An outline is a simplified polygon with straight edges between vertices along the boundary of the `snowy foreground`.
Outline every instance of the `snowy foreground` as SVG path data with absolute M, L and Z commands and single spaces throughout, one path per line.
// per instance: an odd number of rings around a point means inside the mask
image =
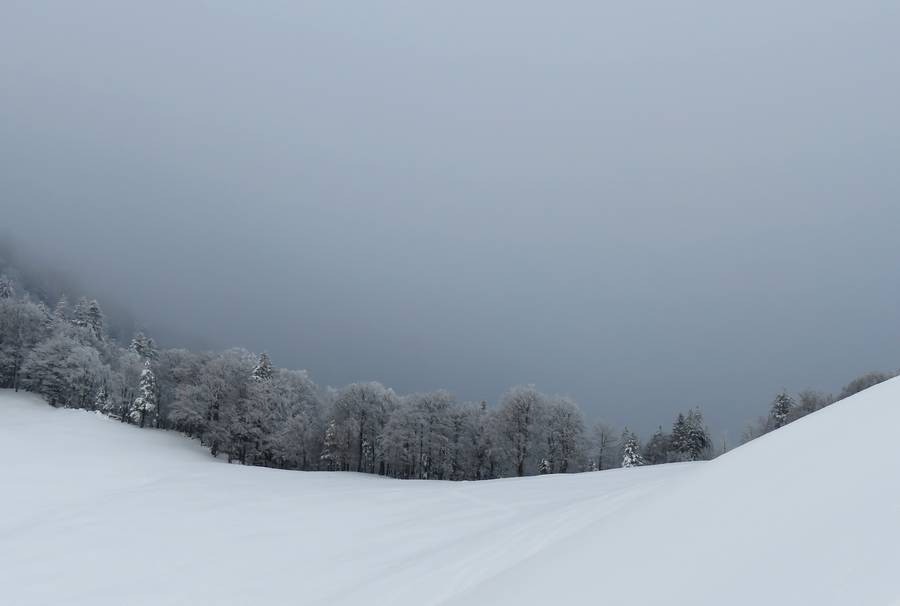
M 729 453 L 714 462 L 471 483 L 400 481 L 347 473 L 306 473 L 226 465 L 180 435 L 126 426 L 83 411 L 53 409 L 34 397 L 0 390 L 0 604 L 192 604 L 519 604 L 688 604 L 695 605 L 780 604 L 900 605 L 900 447 L 895 438 L 900 422 L 900 382 L 893 379 Z

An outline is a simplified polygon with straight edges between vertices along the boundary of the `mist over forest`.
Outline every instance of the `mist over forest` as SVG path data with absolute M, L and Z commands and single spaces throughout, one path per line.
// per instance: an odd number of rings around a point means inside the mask
M 540 7 L 481 7 L 477 20 L 463 11 L 411 5 L 388 13 L 369 7 L 350 17 L 342 6 L 279 3 L 257 12 L 235 4 L 182 6 L 174 23 L 166 6 L 123 7 L 90 1 L 47 11 L 26 2 L 6 7 L 0 39 L 0 77 L 11 86 L 0 97 L 0 134 L 0 235 L 38 265 L 72 280 L 132 329 L 145 329 L 166 346 L 267 351 L 282 365 L 308 369 L 323 386 L 375 380 L 405 393 L 444 388 L 469 401 L 496 400 L 510 385 L 531 384 L 578 400 L 589 416 L 648 432 L 678 411 L 700 406 L 716 437 L 737 441 L 744 425 L 782 389 L 838 391 L 849 376 L 899 366 L 900 285 L 889 277 L 900 250 L 897 155 L 900 90 L 892 5 L 819 2 L 813 12 L 796 7 L 606 6 L 577 2 L 564 14 Z

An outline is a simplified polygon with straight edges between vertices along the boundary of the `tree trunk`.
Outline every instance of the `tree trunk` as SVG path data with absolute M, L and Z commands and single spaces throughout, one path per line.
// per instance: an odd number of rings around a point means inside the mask
M 358 451 L 358 461 L 357 472 L 363 472 L 363 443 L 364 435 L 365 415 L 363 412 L 360 416 L 359 429 L 358 444 L 359 442 Z

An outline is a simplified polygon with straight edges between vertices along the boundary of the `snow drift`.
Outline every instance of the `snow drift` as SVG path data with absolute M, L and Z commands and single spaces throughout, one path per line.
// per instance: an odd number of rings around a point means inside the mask
M 786 604 L 883 605 L 900 603 L 900 452 L 892 437 L 900 421 L 900 381 L 892 379 L 735 450 L 713 462 L 468 483 L 392 480 L 348 473 L 278 471 L 224 464 L 181 436 L 123 425 L 83 411 L 52 409 L 33 396 L 0 391 L 0 604 L 531 604 L 584 603 L 637 604 Z

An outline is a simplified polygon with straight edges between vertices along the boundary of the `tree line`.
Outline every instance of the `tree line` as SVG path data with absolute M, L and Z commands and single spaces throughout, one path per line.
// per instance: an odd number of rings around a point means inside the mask
M 0 277 L 0 387 L 28 390 L 43 395 L 51 405 L 99 411 L 127 424 L 175 430 L 197 439 L 215 455 L 243 464 L 302 470 L 356 471 L 399 478 L 472 480 L 551 473 L 562 473 L 711 458 L 714 451 L 699 409 L 678 415 L 670 432 L 657 431 L 644 446 L 631 430 L 619 431 L 601 422 L 589 427 L 579 406 L 569 397 L 544 394 L 531 385 L 511 387 L 493 407 L 484 402 L 461 402 L 446 390 L 402 395 L 377 382 L 354 383 L 340 388 L 319 388 L 306 372 L 275 367 L 266 353 L 256 355 L 242 349 L 206 352 L 162 348 L 140 331 L 124 344 L 111 337 L 99 302 L 83 298 L 72 305 L 64 295 L 53 306 L 31 295 L 7 277 Z
M 619 431 L 600 421 L 589 428 L 578 404 L 568 397 L 544 394 L 531 385 L 510 388 L 494 407 L 482 402 L 461 402 L 445 390 L 401 395 L 377 382 L 355 383 L 339 388 L 319 388 L 305 372 L 274 367 L 266 352 L 259 355 L 238 348 L 213 353 L 159 348 L 153 339 L 138 331 L 126 345 L 111 337 L 99 302 L 83 298 L 72 306 L 64 294 L 52 308 L 5 276 L 0 276 L 0 387 L 27 390 L 43 395 L 51 405 L 96 410 L 126 423 L 175 430 L 198 439 L 213 455 L 244 464 L 303 470 L 355 471 L 401 478 L 471 480 L 550 473 L 561 473 L 709 459 L 717 454 L 699 408 L 678 414 L 668 431 L 661 426 L 644 442 L 631 430 Z M 896 375 L 872 371 L 851 381 L 836 396 L 808 389 L 793 396 L 784 390 L 775 396 L 766 415 L 747 425 L 742 437 L 744 443 Z
M 758 418 L 747 425 L 742 435 L 742 443 L 748 442 L 819 410 L 875 385 L 898 376 L 897 372 L 889 373 L 874 371 L 864 374 L 854 379 L 844 386 L 837 395 L 814 390 L 804 390 L 793 396 L 784 389 L 776 395 L 770 405 L 767 415 Z

